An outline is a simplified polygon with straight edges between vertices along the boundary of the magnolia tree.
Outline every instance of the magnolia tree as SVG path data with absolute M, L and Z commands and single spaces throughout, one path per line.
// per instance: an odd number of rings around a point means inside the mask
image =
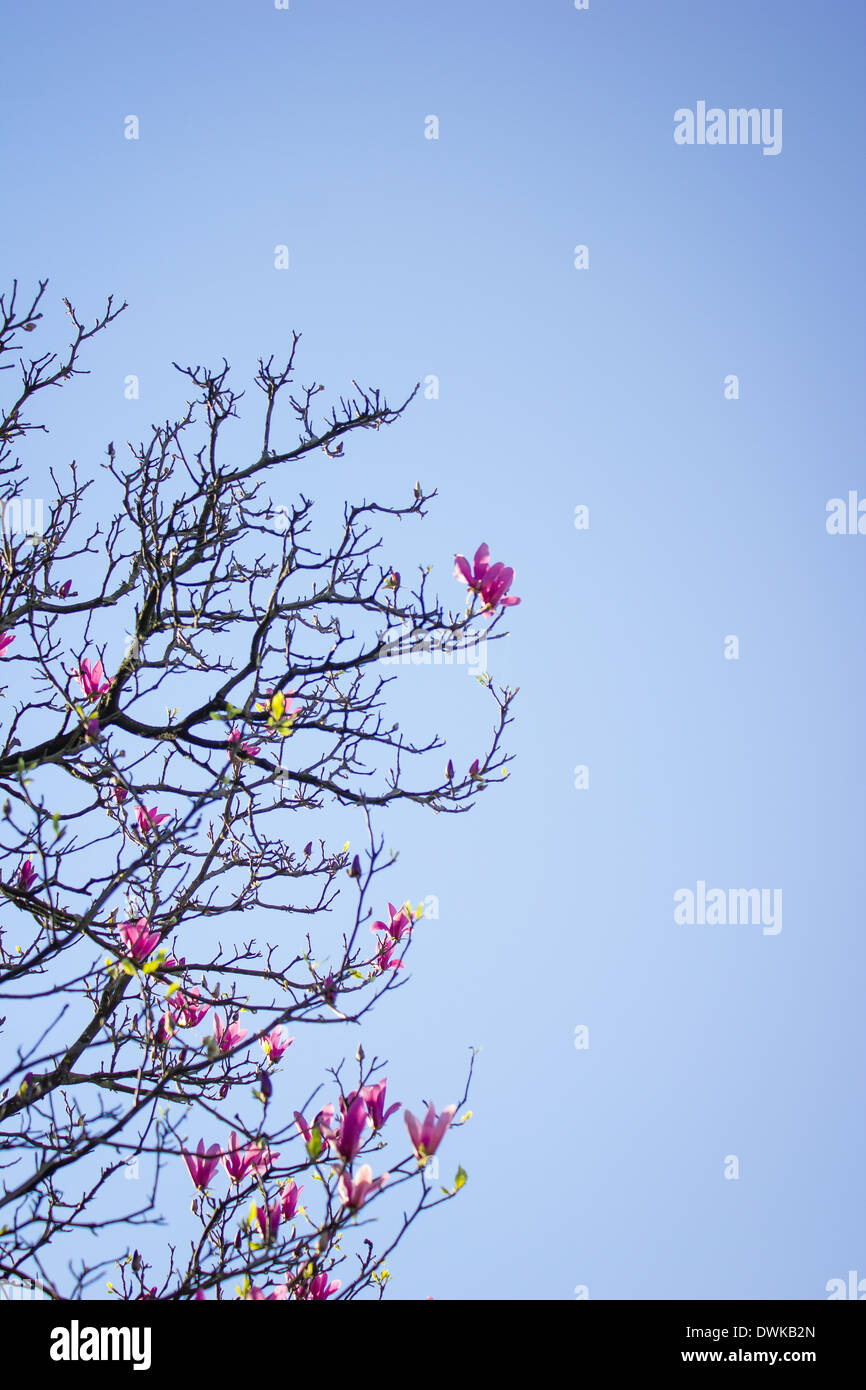
M 64 300 L 74 335 L 64 354 L 21 355 L 41 317 L 46 283 L 25 306 L 16 286 L 0 300 L 0 362 L 13 386 L 0 424 L 0 654 L 2 818 L 0 822 L 0 1278 L 37 1281 L 50 1298 L 78 1298 L 108 1287 L 120 1298 L 348 1299 L 385 1289 L 388 1256 L 420 1213 L 454 1197 L 465 1179 L 436 1181 L 432 1158 L 462 1117 L 472 1067 L 457 1105 L 419 1091 L 411 1110 L 392 1103 L 380 1061 L 366 1058 L 357 1027 L 401 975 L 423 910 L 389 902 L 377 876 L 394 865 L 375 824 L 377 810 L 407 801 L 435 812 L 463 813 L 510 760 L 501 743 L 514 694 L 483 675 L 495 717 L 486 750 L 465 771 L 442 757 L 440 737 L 409 738 L 387 712 L 395 633 L 413 653 L 459 652 L 500 623 L 514 574 L 480 545 L 471 564 L 458 554 L 454 574 L 466 590 L 453 611 L 431 596 L 423 568 L 414 588 L 389 564 L 374 528 L 394 518 L 423 517 L 431 496 L 418 485 L 405 503 L 347 502 L 331 539 L 319 539 L 311 499 L 276 504 L 269 489 L 279 469 L 279 497 L 293 489 L 291 465 L 342 454 L 346 435 L 396 422 L 413 397 L 393 409 L 378 390 L 355 389 L 324 416 L 316 408 L 323 386 L 294 387 L 295 334 L 286 366 L 258 360 L 262 440 L 243 460 L 227 426 L 239 412 L 228 370 L 181 369 L 189 398 L 182 414 L 121 456 L 110 444 L 97 489 L 71 464 L 33 535 L 9 525 L 29 487 L 18 449 L 32 431 L 35 397 L 79 375 L 83 349 L 126 307 L 113 304 L 89 327 Z M 317 1081 L 304 1054 L 313 1024 L 343 1028 L 332 1065 Z M 332 825 L 362 816 L 363 850 L 330 841 Z M 127 636 L 122 660 L 108 659 L 120 633 Z M 319 816 L 321 834 L 301 833 Z

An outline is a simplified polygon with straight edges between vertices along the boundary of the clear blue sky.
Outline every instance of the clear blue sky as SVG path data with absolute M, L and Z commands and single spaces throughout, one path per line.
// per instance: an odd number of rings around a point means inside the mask
M 281 352 L 293 327 L 303 332 L 300 375 L 341 391 L 353 376 L 399 395 L 430 373 L 440 378 L 439 400 L 418 400 L 398 427 L 304 473 L 305 491 L 401 497 L 417 476 L 441 493 L 427 524 L 399 534 L 398 567 L 429 562 L 449 598 L 451 557 L 484 541 L 517 572 L 510 640 L 494 649 L 492 675 L 521 685 L 511 779 L 464 819 L 392 815 L 385 829 L 402 854 L 393 897 L 438 895 L 441 916 L 418 938 L 410 985 L 379 1011 L 364 1047 L 388 1055 L 394 1098 L 456 1100 L 469 1044 L 481 1047 L 470 1124 L 446 1143 L 442 1162 L 470 1173 L 462 1198 L 418 1228 L 392 1263 L 396 1296 L 567 1300 L 584 1284 L 593 1298 L 824 1298 L 827 1280 L 866 1268 L 863 1209 L 864 587 L 866 537 L 827 535 L 826 501 L 866 487 L 863 459 L 863 69 L 866 10 L 857 2 L 592 0 L 586 13 L 564 0 L 421 4 L 294 0 L 286 13 L 263 0 L 18 7 L 4 19 L 2 267 L 26 286 L 41 275 L 90 317 L 111 291 L 132 306 L 90 358 L 94 374 L 52 402 L 53 433 L 33 457 L 96 469 L 108 439 L 138 438 L 185 399 L 169 363 L 231 361 L 245 382 L 259 353 Z M 422 728 L 439 724 L 463 757 L 489 720 L 482 691 L 462 673 L 422 669 L 401 675 L 398 696 Z M 783 151 L 674 144 L 674 111 L 697 105 L 782 109 Z M 701 881 L 718 888 L 782 888 L 783 929 L 674 923 L 673 892 Z M 140 400 L 124 400 L 124 377 L 140 377 Z M 289 246 L 290 269 L 274 270 L 276 245 Z M 589 789 L 573 788 L 575 765 L 589 766 Z M 128 114 L 140 118 L 140 140 L 123 138 Z M 575 245 L 589 247 L 589 269 L 573 268 Z M 589 530 L 574 529 L 576 505 L 589 506 Z M 574 1048 L 576 1026 L 589 1027 L 589 1050 Z M 439 140 L 424 139 L 427 116 L 439 117 Z M 739 637 L 739 660 L 724 659 L 727 636 Z M 739 400 L 724 399 L 728 375 L 739 377 Z M 724 1178 L 727 1155 L 739 1158 L 739 1179 Z

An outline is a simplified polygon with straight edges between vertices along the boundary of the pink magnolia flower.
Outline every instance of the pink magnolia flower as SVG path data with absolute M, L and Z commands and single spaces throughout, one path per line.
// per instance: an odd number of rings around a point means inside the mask
M 485 575 L 489 567 L 489 548 L 486 543 L 482 543 L 475 553 L 473 566 L 471 569 L 467 558 L 461 554 L 455 555 L 455 562 L 453 577 L 464 584 L 474 593 L 480 594 Z
M 191 1154 L 181 1148 L 181 1152 L 195 1187 L 200 1190 L 205 1190 L 217 1169 L 219 1165 L 221 1146 L 213 1143 L 205 1152 L 203 1139 L 200 1139 L 196 1151 Z
M 237 1183 L 242 1181 L 252 1165 L 253 1159 L 248 1146 L 243 1148 L 235 1130 L 229 1136 L 226 1153 L 222 1157 L 223 1166 L 231 1182 Z
M 0 657 L 4 656 L 6 651 L 9 646 L 15 639 L 14 633 L 4 632 L 0 637 Z
M 470 592 L 480 596 L 484 602 L 483 612 L 491 615 L 499 604 L 504 607 L 520 603 L 520 599 L 515 596 L 505 596 L 514 578 L 514 571 L 500 562 L 491 565 L 489 559 L 489 547 L 483 542 L 475 554 L 472 568 L 463 554 L 455 556 L 454 578 L 466 585 Z
M 248 743 L 242 740 L 242 734 L 237 728 L 233 728 L 228 736 L 229 750 L 229 757 L 232 758 L 239 752 L 243 753 L 250 756 L 256 756 L 260 751 L 260 745 Z
M 340 1126 L 335 1130 L 329 1130 L 327 1136 L 333 1143 L 338 1153 L 349 1163 L 353 1161 L 361 1147 L 365 1130 L 370 1126 L 366 1102 L 361 1095 L 356 1094 L 344 1110 Z
M 376 920 L 369 929 L 373 932 L 387 932 L 393 942 L 398 943 L 411 929 L 411 918 L 404 907 L 397 911 L 389 901 L 388 907 L 389 911 L 389 924 Z
M 294 1112 L 295 1123 L 309 1150 L 314 1138 L 314 1131 L 318 1130 L 322 1140 L 322 1154 L 329 1149 L 329 1135 L 335 1112 L 334 1105 L 328 1104 L 315 1116 L 312 1125 L 308 1125 L 303 1115 L 299 1112 Z
M 32 861 L 28 858 L 19 868 L 17 875 L 17 886 L 25 891 L 29 892 L 36 878 L 36 872 L 32 865 Z
M 293 1219 L 296 1213 L 303 1185 L 299 1188 L 291 1178 L 288 1183 L 282 1188 L 280 1197 L 282 1212 L 282 1221 L 287 1222 Z
M 220 1052 L 226 1053 L 239 1044 L 247 1035 L 247 1030 L 241 1028 L 236 1020 L 224 1026 L 221 1016 L 215 1012 L 214 1018 L 215 1034 Z
M 93 665 L 85 658 L 81 662 L 79 671 L 75 673 L 75 677 L 85 696 L 91 698 L 101 695 L 109 690 L 112 682 L 106 679 L 101 659 Z
M 123 922 L 118 925 L 117 931 L 127 950 L 132 959 L 139 962 L 145 960 L 158 945 L 160 940 L 160 935 L 158 931 L 151 931 L 150 925 L 146 919 L 140 918 L 137 923 Z
M 174 1034 L 175 1028 L 175 1021 L 167 1010 L 160 1018 L 155 1035 L 155 1041 L 159 1044 L 163 1045 L 167 1043 Z
M 89 740 L 95 740 L 99 738 L 100 734 L 100 721 L 96 718 L 90 718 L 85 725 L 86 735 Z
M 161 823 L 169 818 L 169 813 L 158 814 L 158 808 L 155 804 L 152 808 L 138 807 L 136 811 L 136 816 L 138 827 L 142 834 L 146 834 L 151 827 L 158 827 Z
M 341 1286 L 341 1280 L 335 1280 L 329 1283 L 327 1273 L 316 1274 L 310 1281 L 301 1277 L 291 1282 L 291 1292 L 294 1299 L 298 1301 L 324 1301 L 332 1294 L 337 1292 Z
M 128 795 L 128 791 L 121 783 L 115 783 L 112 789 L 115 800 L 119 805 L 125 801 Z
M 267 1058 L 273 1063 L 279 1062 L 281 1058 L 293 1041 L 293 1037 L 284 1038 L 281 1027 L 277 1026 L 270 1033 L 259 1039 L 262 1048 Z
M 199 990 L 197 986 L 186 993 L 179 991 L 172 995 L 168 1002 L 169 1009 L 174 1016 L 174 1025 L 178 1027 L 190 1028 L 196 1026 L 209 1012 L 211 1004 L 199 1000 Z
M 481 596 L 484 602 L 483 614 L 492 615 L 498 606 L 506 607 L 516 605 L 522 602 L 520 598 L 507 593 L 514 579 L 514 570 L 500 562 L 491 566 L 487 572 L 481 590 Z
M 367 1106 L 374 1130 L 378 1131 L 384 1125 L 388 1118 L 400 1108 L 400 1102 L 393 1103 L 387 1110 L 384 1109 L 387 1078 L 383 1078 L 381 1082 L 362 1087 L 360 1093 Z
M 346 1171 L 341 1174 L 338 1183 L 338 1192 L 343 1204 L 356 1211 L 362 1206 L 368 1196 L 373 1195 L 384 1186 L 390 1175 L 386 1173 L 373 1181 L 371 1167 L 366 1164 L 360 1167 L 354 1180 Z
M 278 1301 L 285 1300 L 289 1297 L 288 1288 L 284 1285 L 278 1286 L 277 1289 L 267 1295 L 258 1285 L 251 1285 L 249 1289 L 244 1295 L 244 1300 L 255 1301 Z
M 60 587 L 58 591 L 59 597 L 65 599 L 68 595 L 71 589 L 71 580 L 66 580 Z
M 227 1148 L 222 1160 L 227 1174 L 233 1183 L 240 1183 L 249 1172 L 261 1173 L 266 1171 L 280 1155 L 259 1144 L 251 1143 L 243 1147 L 235 1131 L 232 1131 L 229 1137 Z
M 256 1221 L 263 1239 L 268 1243 L 275 1239 L 282 1217 L 282 1202 L 278 1199 L 270 1206 L 256 1206 L 255 1211 Z
M 422 1125 L 407 1109 L 404 1116 L 411 1141 L 418 1157 L 422 1160 L 434 1155 L 450 1125 L 457 1105 L 446 1106 L 438 1117 L 434 1107 L 431 1103 Z
M 390 969 L 395 971 L 404 968 L 404 963 L 396 955 L 397 945 L 390 936 L 378 937 L 376 964 L 378 970 L 381 974 Z
M 258 1142 L 254 1142 L 251 1146 L 253 1161 L 253 1167 L 258 1175 L 265 1175 L 280 1157 L 279 1151 L 274 1151 Z

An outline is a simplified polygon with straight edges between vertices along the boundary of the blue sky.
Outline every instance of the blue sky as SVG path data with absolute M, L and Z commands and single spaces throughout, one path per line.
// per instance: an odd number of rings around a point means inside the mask
M 402 398 L 420 378 L 438 377 L 439 399 L 417 399 L 399 426 L 285 478 L 286 502 L 300 485 L 326 503 L 357 493 L 398 500 L 417 477 L 440 492 L 428 521 L 393 539 L 397 568 L 432 563 L 442 596 L 452 598 L 451 557 L 484 541 L 517 571 L 509 640 L 492 649 L 494 679 L 519 684 L 512 776 L 462 819 L 394 813 L 383 828 L 401 854 L 394 900 L 437 895 L 441 909 L 413 950 L 411 983 L 376 1013 L 365 1048 L 386 1055 L 396 1098 L 456 1100 L 470 1045 L 480 1046 L 470 1121 L 441 1154 L 470 1173 L 462 1197 L 413 1233 L 392 1265 L 396 1296 L 567 1300 L 584 1285 L 592 1298 L 823 1298 L 828 1279 L 865 1269 L 862 1100 L 863 844 L 864 537 L 827 535 L 826 502 L 866 486 L 863 464 L 862 60 L 866 15 L 857 3 L 601 3 L 370 3 L 154 3 L 147 6 L 27 7 L 7 17 L 1 246 L 4 278 L 43 278 L 91 317 L 110 291 L 131 307 L 89 356 L 93 374 L 51 401 L 52 434 L 32 447 L 36 472 L 54 460 L 96 470 L 108 440 L 138 439 L 185 399 L 170 362 L 230 362 L 246 385 L 259 354 L 283 353 L 292 328 L 302 331 L 300 373 L 340 392 L 354 376 Z M 439 727 L 465 758 L 489 721 L 482 690 L 462 672 L 421 668 L 400 674 L 394 697 L 421 729 Z M 782 109 L 783 149 L 676 145 L 673 112 L 697 105 Z M 672 894 L 703 881 L 717 888 L 781 888 L 784 926 L 675 924 Z M 127 375 L 139 376 L 140 399 L 123 398 Z M 289 270 L 274 269 L 275 246 L 289 247 Z M 575 766 L 589 767 L 589 789 L 574 789 Z M 576 505 L 589 507 L 589 529 L 574 529 Z M 140 139 L 123 138 L 128 115 L 139 117 Z M 589 268 L 574 269 L 575 246 L 588 247 Z M 577 1026 L 589 1028 L 589 1049 L 574 1048 Z

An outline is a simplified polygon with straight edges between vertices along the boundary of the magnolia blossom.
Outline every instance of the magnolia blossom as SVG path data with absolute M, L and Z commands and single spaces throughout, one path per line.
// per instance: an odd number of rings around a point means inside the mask
M 282 1205 L 281 1200 L 277 1198 L 271 1206 L 255 1206 L 255 1219 L 264 1240 L 269 1242 L 275 1239 L 282 1217 Z
M 146 834 L 151 827 L 157 827 L 163 822 L 169 818 L 169 813 L 158 814 L 158 808 L 155 804 L 152 808 L 138 807 L 136 811 L 136 816 L 138 827 L 142 834 Z
M 513 568 L 498 563 L 490 567 L 481 590 L 481 594 L 484 604 L 482 612 L 487 615 L 492 615 L 498 606 L 506 607 L 517 605 L 522 601 L 519 597 L 511 595 L 507 592 L 514 580 L 514 572 Z
M 435 1154 L 452 1121 L 457 1105 L 446 1106 L 438 1117 L 434 1107 L 431 1103 L 422 1124 L 407 1109 L 404 1116 L 411 1141 L 418 1157 L 423 1160 Z
M 356 1094 L 344 1110 L 341 1122 L 337 1129 L 328 1131 L 327 1136 L 333 1143 L 337 1151 L 350 1164 L 357 1155 L 362 1145 L 365 1131 L 370 1125 L 366 1102 L 362 1095 Z
M 313 1131 L 318 1131 L 322 1141 L 322 1153 L 329 1148 L 328 1134 L 335 1115 L 334 1105 L 328 1104 L 314 1118 L 312 1125 L 308 1125 L 303 1115 L 295 1110 L 294 1115 L 295 1124 L 309 1149 L 314 1139 Z
M 521 600 L 515 596 L 508 596 L 507 592 L 515 578 L 513 569 L 499 562 L 491 565 L 489 559 L 489 547 L 483 542 L 475 554 L 472 568 L 463 554 L 455 555 L 454 577 L 466 585 L 470 593 L 480 596 L 483 601 L 483 614 L 492 615 L 498 606 L 504 607 L 519 604 Z
M 146 919 L 142 918 L 135 923 L 125 922 L 118 924 L 117 931 L 132 959 L 139 962 L 145 960 L 158 945 L 160 940 L 160 932 L 150 929 L 150 925 Z
M 279 1158 L 281 1154 L 256 1141 L 251 1145 L 253 1162 L 253 1167 L 258 1175 L 265 1175 Z
M 196 1026 L 209 1012 L 211 1005 L 199 999 L 199 990 L 197 986 L 186 992 L 178 991 L 173 994 L 168 1001 L 168 1008 L 174 1016 L 174 1026 L 188 1028 Z
M 332 1294 L 337 1292 L 341 1286 L 341 1280 L 336 1280 L 329 1282 L 327 1273 L 319 1273 L 309 1280 L 301 1277 L 292 1283 L 290 1275 L 286 1281 L 291 1284 L 292 1297 L 298 1301 L 324 1301 Z
M 214 1018 L 215 1034 L 219 1051 L 223 1053 L 229 1052 L 247 1036 L 247 1030 L 241 1028 L 237 1021 L 224 1025 L 221 1016 L 215 1012 Z
M 341 1174 L 338 1183 L 338 1190 L 340 1198 L 344 1205 L 354 1210 L 360 1209 L 367 1197 L 373 1195 L 384 1186 L 390 1176 L 387 1172 L 377 1179 L 373 1180 L 371 1167 L 366 1164 L 361 1166 L 353 1179 L 346 1171 Z
M 300 1196 L 303 1186 L 298 1187 L 292 1178 L 281 1190 L 280 1200 L 283 1221 L 287 1222 L 293 1219 L 296 1213 Z
M 289 1296 L 288 1289 L 285 1285 L 278 1286 L 275 1290 L 267 1294 L 258 1285 L 250 1285 L 249 1289 L 243 1295 L 244 1300 L 255 1301 L 279 1301 L 288 1299 Z
M 205 1190 L 219 1165 L 221 1149 L 220 1144 L 213 1144 L 205 1151 L 204 1142 L 201 1138 L 195 1152 L 191 1154 L 182 1148 L 181 1154 L 185 1162 L 195 1187 L 200 1190 Z
M 14 633 L 4 632 L 0 637 L 0 657 L 4 656 L 6 651 L 9 646 L 15 639 Z
M 389 913 L 389 924 L 376 920 L 369 929 L 373 932 L 386 932 L 395 943 L 399 941 L 410 932 L 412 923 L 411 913 L 408 909 L 408 903 L 404 905 L 398 912 L 390 901 L 388 905 Z
M 160 1018 L 155 1035 L 155 1040 L 158 1044 L 163 1045 L 167 1044 L 174 1033 L 175 1029 L 175 1021 L 167 1010 Z
M 36 872 L 32 865 L 32 861 L 28 858 L 18 869 L 17 878 L 17 886 L 25 891 L 29 892 L 36 878 Z
M 283 1055 L 294 1040 L 293 1036 L 284 1038 L 281 1027 L 277 1026 L 268 1034 L 259 1039 L 260 1044 L 267 1058 L 273 1063 L 279 1062 Z
M 128 791 L 121 783 L 115 783 L 112 788 L 114 797 L 118 805 L 123 804 L 128 795 Z
M 260 751 L 260 745 L 250 743 L 243 741 L 241 731 L 234 727 L 228 736 L 229 752 L 229 758 L 236 756 L 239 752 L 250 756 L 256 756 Z
M 365 1101 L 374 1130 L 380 1130 L 389 1117 L 400 1108 L 400 1102 L 395 1102 L 386 1110 L 384 1109 L 387 1078 L 383 1078 L 381 1082 L 365 1086 L 360 1089 L 360 1095 Z
M 377 950 L 376 965 L 379 972 L 383 973 L 387 970 L 397 970 L 405 968 L 403 962 L 396 955 L 397 946 L 390 936 L 385 936 L 377 938 Z
M 92 666 L 86 658 L 81 661 L 79 670 L 75 673 L 75 677 L 85 696 L 89 698 L 94 698 L 107 692 L 111 686 L 111 681 L 106 679 L 101 659 Z
M 254 1157 L 251 1152 L 252 1146 L 243 1147 L 235 1131 L 232 1131 L 229 1136 L 226 1153 L 222 1157 L 223 1165 L 231 1183 L 240 1183 L 253 1165 Z
M 222 1159 L 225 1170 L 232 1183 L 239 1183 L 245 1178 L 248 1172 L 261 1173 L 266 1172 L 280 1155 L 257 1143 L 251 1143 L 243 1147 L 235 1131 L 231 1131 L 228 1142 L 227 1150 Z
M 71 589 L 71 580 L 66 580 L 60 587 L 58 591 L 59 597 L 65 599 L 68 595 Z

